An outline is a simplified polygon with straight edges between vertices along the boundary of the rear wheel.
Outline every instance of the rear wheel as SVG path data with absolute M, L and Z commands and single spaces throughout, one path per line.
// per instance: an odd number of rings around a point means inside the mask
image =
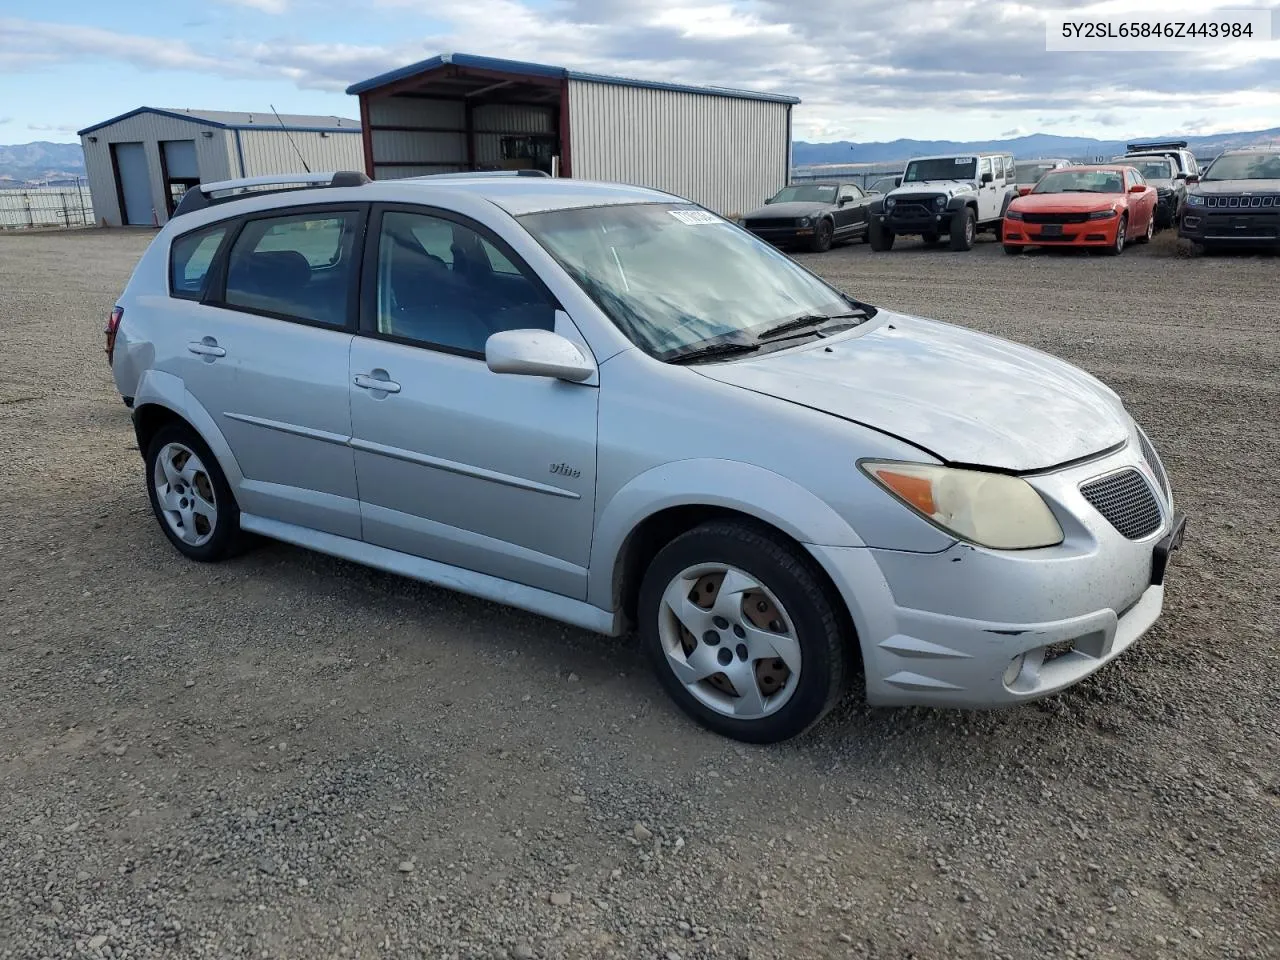
M 872 250 L 879 252 L 891 250 L 894 244 L 895 236 L 893 232 L 878 223 L 873 223 L 869 229 L 869 242 Z
M 853 661 L 849 638 L 841 626 L 843 620 L 812 564 L 799 549 L 771 531 L 732 521 L 716 521 L 698 527 L 676 538 L 658 553 L 645 575 L 638 603 L 642 643 L 663 687 L 684 711 L 705 727 L 732 739 L 771 744 L 805 732 L 834 706 L 845 689 Z
M 172 544 L 186 557 L 200 562 L 215 562 L 234 554 L 243 540 L 239 527 L 239 510 L 223 472 L 212 453 L 199 435 L 184 423 L 173 423 L 158 430 L 148 446 L 146 461 L 148 495 L 160 526 Z
M 1147 227 L 1145 232 L 1141 237 L 1137 238 L 1135 242 L 1145 244 L 1150 242 L 1155 232 L 1155 219 L 1154 214 L 1149 217 Z
M 822 218 L 815 226 L 813 236 L 810 242 L 810 249 L 814 252 L 825 252 L 830 249 L 832 242 L 834 229 L 831 221 Z
M 967 251 L 971 249 L 974 243 L 976 235 L 976 217 L 974 211 L 970 208 L 965 208 L 953 216 L 952 227 L 950 233 L 950 248 L 954 251 Z

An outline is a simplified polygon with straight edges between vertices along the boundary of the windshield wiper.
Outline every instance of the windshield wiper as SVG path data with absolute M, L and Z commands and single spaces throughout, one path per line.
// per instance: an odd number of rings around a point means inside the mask
M 759 344 L 753 343 L 731 342 L 711 345 L 685 350 L 667 358 L 666 362 L 678 364 L 702 360 L 709 360 L 742 354 L 757 352 L 760 348 Z
M 836 314 L 806 314 L 780 323 L 761 332 L 756 338 L 762 343 L 776 338 L 783 334 L 811 327 L 815 327 L 832 320 L 856 318 L 860 317 L 864 318 L 868 315 L 863 311 L 856 311 Z

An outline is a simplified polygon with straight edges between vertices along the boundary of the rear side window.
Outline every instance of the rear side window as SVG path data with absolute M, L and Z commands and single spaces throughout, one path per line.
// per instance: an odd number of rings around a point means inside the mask
M 228 256 L 224 303 L 229 306 L 280 317 L 339 327 L 348 323 L 348 307 L 356 273 L 352 254 L 359 217 L 355 212 L 316 213 L 247 221 Z
M 172 243 L 170 253 L 170 292 L 172 297 L 195 300 L 201 300 L 212 262 L 227 232 L 227 226 L 223 224 L 203 230 L 194 231 L 176 238 Z

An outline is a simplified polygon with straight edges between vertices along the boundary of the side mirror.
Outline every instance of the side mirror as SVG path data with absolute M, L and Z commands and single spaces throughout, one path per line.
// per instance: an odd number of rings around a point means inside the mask
M 767 205 L 771 203 L 773 199 L 773 197 L 766 197 L 764 200 L 764 204 Z
M 1184 172 L 1177 172 L 1174 177 L 1175 180 L 1187 180 L 1190 175 Z
M 902 183 L 902 177 L 897 177 L 893 180 L 895 188 L 900 187 Z
M 485 353 L 486 364 L 491 371 L 497 373 L 556 378 L 572 382 L 581 382 L 590 378 L 596 371 L 596 365 L 573 342 L 554 332 L 534 329 L 519 329 L 497 332 L 486 340 Z
M 1132 184 L 1129 189 L 1129 193 L 1143 193 L 1147 189 L 1145 185 L 1141 184 Z
M 851 202 L 853 198 L 848 196 L 843 196 L 838 199 L 837 204 L 840 208 L 844 206 L 848 203 Z
M 1032 191 L 1034 185 L 1023 185 L 1018 187 L 1018 196 L 1024 196 L 1028 194 Z
M 1185 175 L 1185 179 L 1186 183 L 1191 184 L 1199 182 L 1201 178 L 1199 174 L 1189 174 Z
M 982 174 L 981 179 L 981 183 L 985 185 L 993 182 L 993 176 L 990 172 Z

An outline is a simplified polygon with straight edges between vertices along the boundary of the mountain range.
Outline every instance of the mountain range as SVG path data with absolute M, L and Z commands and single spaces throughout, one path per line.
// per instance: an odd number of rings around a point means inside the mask
M 971 141 L 901 139 L 887 142 L 817 142 L 795 141 L 793 145 L 793 163 L 797 166 L 824 163 L 884 163 L 900 161 L 921 155 L 988 151 L 1012 152 L 1017 158 L 1060 157 L 1072 159 L 1108 158 L 1124 152 L 1127 141 L 1034 134 L 1010 139 Z M 80 144 L 39 141 L 20 145 L 0 145 L 0 184 L 18 185 L 26 181 L 72 179 L 86 175 Z M 1185 139 L 1198 157 L 1212 157 L 1222 150 L 1262 143 L 1280 144 L 1280 127 L 1265 130 L 1201 136 L 1176 136 L 1167 139 Z
M 83 153 L 79 143 L 59 143 L 39 141 L 17 145 L 0 145 L 0 184 L 10 181 L 17 181 L 9 185 L 19 185 L 25 181 L 74 179 L 85 175 Z
M 899 139 L 894 141 L 861 143 L 848 141 L 817 143 L 798 141 L 793 142 L 793 164 L 797 166 L 824 163 L 876 163 L 900 161 L 916 156 L 962 152 L 998 151 L 1011 153 L 1017 158 L 1059 157 L 1069 159 L 1109 158 L 1124 152 L 1127 143 L 1143 140 L 1185 140 L 1196 157 L 1213 157 L 1223 150 L 1265 143 L 1280 145 L 1280 127 L 1265 130 L 1201 136 L 1172 135 L 1165 137 L 1140 137 L 1111 141 L 1090 138 L 1035 134 L 1008 139 L 969 141 Z

